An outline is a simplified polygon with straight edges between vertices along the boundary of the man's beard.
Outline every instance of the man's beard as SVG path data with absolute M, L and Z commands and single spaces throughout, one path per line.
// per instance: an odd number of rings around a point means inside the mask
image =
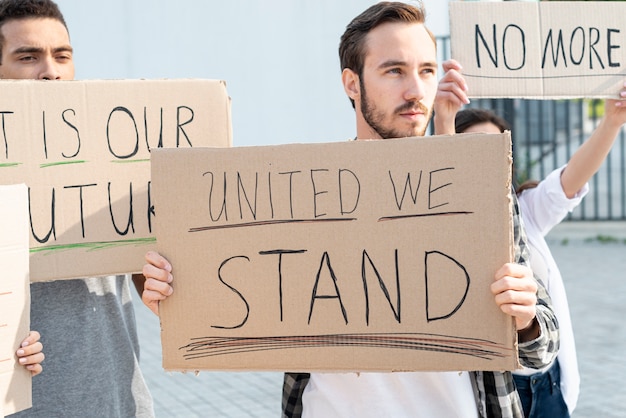
M 383 127 L 385 115 L 382 111 L 378 111 L 375 105 L 369 102 L 367 96 L 365 86 L 360 78 L 361 100 L 361 111 L 365 120 L 372 129 L 374 129 L 382 139 L 401 138 L 415 136 L 424 136 L 426 131 L 427 125 L 417 130 L 417 123 L 411 128 L 403 132 L 390 127 Z M 427 121 L 430 120 L 430 111 L 425 105 L 418 101 L 410 101 L 396 108 L 391 115 L 396 115 L 406 111 L 418 109 L 424 113 Z

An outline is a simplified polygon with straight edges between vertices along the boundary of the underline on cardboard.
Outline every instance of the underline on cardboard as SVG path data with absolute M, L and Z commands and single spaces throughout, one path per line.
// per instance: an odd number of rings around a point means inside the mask
M 403 215 L 387 216 L 379 218 L 378 221 L 382 221 L 397 220 L 401 219 L 422 217 L 443 216 L 466 215 L 472 214 L 475 212 L 467 211 L 453 211 L 451 212 L 425 213 L 421 214 L 409 214 Z
M 1 165 L 0 163 L 0 168 L 4 168 L 15 167 L 20 165 L 23 163 L 2 163 Z
M 559 79 L 578 78 L 576 79 L 585 78 L 613 77 L 624 76 L 626 73 L 606 74 L 579 75 L 569 75 L 547 76 L 495 76 L 468 74 L 464 73 L 463 76 L 467 78 L 494 79 L 529 79 L 533 80 L 550 79 Z
M 44 168 L 58 166 L 67 165 L 78 164 L 82 164 L 88 162 L 85 160 L 76 160 L 74 161 L 67 161 L 50 163 L 46 163 L 40 164 L 40 168 Z
M 3 362 L 10 361 L 11 359 L 12 358 L 7 358 L 5 359 L 0 359 L 0 363 Z
M 325 218 L 323 219 L 300 219 L 278 220 L 269 220 L 236 224 L 198 227 L 190 228 L 188 232 L 201 232 L 210 230 L 234 228 L 260 226 L 281 224 L 290 223 L 309 223 L 332 222 L 339 222 L 354 221 L 358 218 Z
M 128 160 L 112 160 L 111 163 L 117 163 L 121 164 L 130 163 L 135 163 L 150 162 L 150 161 L 149 157 L 148 159 L 144 159 Z
M 434 351 L 444 353 L 475 357 L 490 360 L 507 356 L 510 349 L 503 345 L 487 340 L 444 335 L 417 333 L 404 333 L 402 334 L 344 334 L 264 337 L 208 337 L 192 338 L 190 343 L 178 349 L 188 352 L 182 356 L 188 360 L 205 357 L 273 350 L 301 348 L 339 347 L 357 347 L 394 349 L 424 351 Z
M 87 249 L 87 251 L 91 251 L 131 245 L 141 245 L 152 244 L 156 242 L 156 238 L 154 237 L 124 240 L 106 241 L 82 243 L 78 243 L 59 245 L 53 245 L 30 248 L 29 253 L 37 253 L 46 252 L 55 253 L 63 251 L 78 249 Z
M 0 292 L 0 296 L 5 296 L 10 295 L 14 292 L 10 291 L 6 291 L 8 292 Z

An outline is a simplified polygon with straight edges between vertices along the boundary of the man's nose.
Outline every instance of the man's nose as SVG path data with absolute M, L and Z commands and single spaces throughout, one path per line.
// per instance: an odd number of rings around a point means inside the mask
M 406 101 L 419 101 L 423 99 L 425 95 L 425 90 L 423 81 L 416 72 L 406 79 L 407 83 L 405 87 L 405 97 L 404 97 Z
M 41 62 L 41 66 L 38 78 L 42 80 L 58 80 L 62 77 L 58 67 L 58 63 L 54 59 L 52 56 L 44 58 Z

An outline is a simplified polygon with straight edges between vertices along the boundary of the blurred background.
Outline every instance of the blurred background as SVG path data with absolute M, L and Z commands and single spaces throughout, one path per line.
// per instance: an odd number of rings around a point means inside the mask
M 235 146 L 269 145 L 289 143 L 342 141 L 355 136 L 354 112 L 341 86 L 338 53 L 339 38 L 350 20 L 376 0 L 251 0 L 207 1 L 199 0 L 111 0 L 104 2 L 77 0 L 57 0 L 67 20 L 75 53 L 76 79 L 115 79 L 200 78 L 225 80 L 232 104 L 233 142 Z M 511 123 L 515 161 L 520 178 L 542 179 L 555 168 L 565 163 L 576 149 L 592 132 L 603 111 L 602 100 L 555 100 L 484 99 L 472 101 L 471 105 L 494 109 Z M 594 178 L 590 194 L 568 219 L 573 220 L 626 220 L 626 160 L 625 141 L 623 131 L 605 164 Z M 438 38 L 440 60 L 450 58 L 448 0 L 424 0 L 428 26 Z

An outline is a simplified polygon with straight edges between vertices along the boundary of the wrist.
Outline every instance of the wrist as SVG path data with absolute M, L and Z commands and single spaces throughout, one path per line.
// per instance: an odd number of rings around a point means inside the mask
M 518 337 L 518 342 L 526 342 L 534 340 L 538 338 L 540 334 L 541 329 L 537 320 L 535 316 L 528 326 L 524 328 L 517 331 Z

